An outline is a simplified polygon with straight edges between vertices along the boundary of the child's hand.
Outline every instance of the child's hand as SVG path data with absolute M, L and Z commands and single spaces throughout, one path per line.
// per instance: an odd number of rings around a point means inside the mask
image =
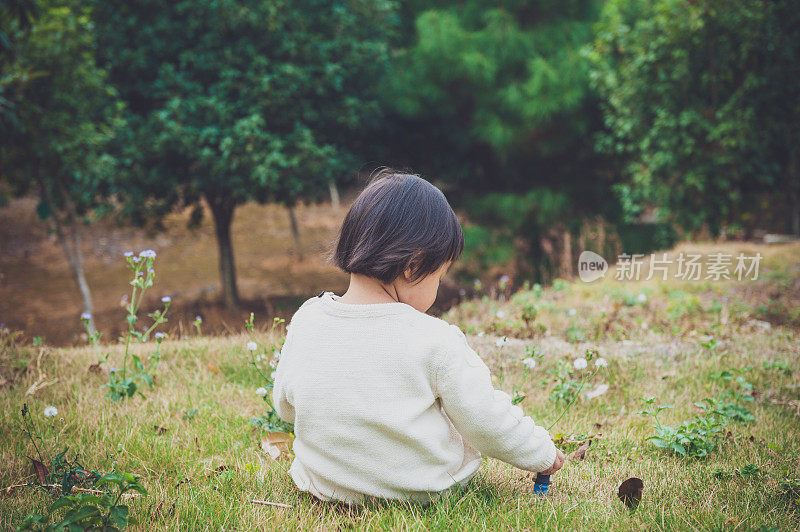
M 542 475 L 551 475 L 553 474 L 562 468 L 565 461 L 565 456 L 561 450 L 556 449 L 557 453 L 556 452 L 556 457 L 554 463 L 552 467 L 546 470 L 541 472 Z

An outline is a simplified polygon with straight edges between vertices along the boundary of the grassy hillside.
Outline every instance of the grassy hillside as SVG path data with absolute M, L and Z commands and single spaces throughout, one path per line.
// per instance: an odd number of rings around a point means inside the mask
M 106 473 L 114 469 L 137 474 L 149 495 L 121 498 L 138 522 L 131 529 L 273 529 L 363 527 L 410 529 L 685 529 L 788 530 L 798 528 L 800 513 L 800 349 L 798 340 L 799 246 L 761 247 L 728 245 L 723 248 L 685 247 L 674 251 L 760 252 L 765 256 L 758 281 L 616 281 L 613 270 L 597 283 L 558 282 L 551 288 L 530 287 L 499 299 L 477 298 L 453 308 L 443 318 L 462 327 L 470 343 L 491 368 L 495 384 L 513 397 L 538 423 L 547 426 L 560 447 L 567 453 L 592 440 L 584 459 L 572 458 L 554 478 L 547 498 L 533 496 L 533 475 L 487 457 L 472 486 L 425 507 L 398 503 L 376 503 L 357 510 L 321 503 L 295 489 L 287 473 L 292 452 L 263 446 L 268 405 L 255 392 L 269 383 L 270 358 L 283 341 L 284 324 L 276 322 L 226 337 L 194 337 L 163 341 L 153 387 L 141 386 L 144 396 L 113 402 L 105 397 L 110 369 L 122 366 L 122 345 L 97 351 L 93 346 L 65 349 L 16 344 L 5 330 L 0 365 L 1 487 L 18 485 L 2 493 L 0 528 L 14 528 L 28 513 L 44 513 L 56 495 L 28 484 L 37 478 L 30 456 L 53 468 L 50 458 L 67 447 L 82 470 Z M 643 479 L 645 491 L 633 514 L 615 496 L 619 484 L 630 476 Z M 31 409 L 26 417 L 41 437 L 32 441 L 23 432 L 22 404 Z M 134 347 L 143 360 L 158 349 L 153 341 Z M 654 419 L 636 411 L 670 404 Z M 586 369 L 576 369 L 576 359 L 590 356 Z M 45 418 L 46 406 L 56 406 L 58 414 Z M 276 502 L 290 507 L 255 504 L 253 500 Z M 110 349 L 109 361 L 97 365 L 99 357 Z M 257 341 L 257 351 L 246 348 L 249 341 Z M 595 365 L 600 356 L 608 365 Z

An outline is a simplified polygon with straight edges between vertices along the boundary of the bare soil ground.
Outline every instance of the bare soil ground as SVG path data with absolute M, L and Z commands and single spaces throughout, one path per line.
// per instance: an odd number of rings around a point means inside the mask
M 219 303 L 220 291 L 217 248 L 210 212 L 206 212 L 202 225 L 194 230 L 187 229 L 189 211 L 172 214 L 165 221 L 166 231 L 151 235 L 141 229 L 116 226 L 108 221 L 83 228 L 82 236 L 87 279 L 93 295 L 97 325 L 107 338 L 115 338 L 121 331 L 125 313 L 119 302 L 128 291 L 130 278 L 123 259 L 124 251 L 152 248 L 157 251 L 155 286 L 149 292 L 144 308 L 160 306 L 159 298 L 169 294 L 174 300 L 169 312 L 169 331 L 176 333 L 186 330 L 197 314 L 202 315 L 204 332 L 217 333 L 238 329 L 251 310 L 259 320 L 277 315 L 288 317 L 300 302 L 324 289 L 340 293 L 347 288 L 347 275 L 325 263 L 324 256 L 333 243 L 348 203 L 336 209 L 328 203 L 296 206 L 304 258 L 300 261 L 292 239 L 287 208 L 279 205 L 247 204 L 236 210 L 232 230 L 239 289 L 243 302 L 241 312 L 228 312 Z M 70 345 L 82 341 L 80 297 L 61 246 L 35 214 L 35 199 L 21 199 L 0 210 L 0 322 L 9 328 L 24 331 L 28 337 L 42 336 L 52 345 Z

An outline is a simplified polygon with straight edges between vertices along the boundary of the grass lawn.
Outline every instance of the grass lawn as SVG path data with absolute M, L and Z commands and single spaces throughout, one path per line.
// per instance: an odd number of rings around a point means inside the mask
M 401 502 L 373 502 L 360 509 L 319 502 L 296 490 L 286 471 L 293 458 L 288 450 L 273 458 L 261 448 L 266 431 L 251 424 L 269 409 L 255 391 L 268 383 L 270 355 L 283 343 L 284 325 L 256 327 L 254 333 L 220 337 L 191 336 L 163 341 L 153 388 L 141 385 L 144 396 L 113 402 L 105 397 L 110 368 L 122 366 L 123 345 L 63 349 L 16 344 L 8 331 L 3 333 L 0 355 L 0 487 L 32 483 L 37 479 L 30 457 L 38 457 L 52 469 L 52 457 L 65 449 L 88 471 L 110 472 L 113 468 L 138 475 L 148 495 L 121 498 L 137 521 L 128 529 L 294 529 L 298 528 L 489 529 L 686 529 L 787 530 L 800 528 L 800 346 L 797 321 L 800 245 L 758 249 L 765 256 L 759 281 L 615 281 L 612 274 L 597 283 L 557 282 L 550 288 L 528 287 L 500 300 L 484 298 L 465 302 L 442 317 L 462 327 L 472 346 L 491 368 L 495 384 L 522 402 L 518 404 L 541 425 L 550 426 L 573 398 L 575 403 L 550 431 L 566 454 L 591 438 L 584 460 L 571 459 L 553 479 L 548 497 L 533 496 L 533 475 L 488 457 L 467 491 L 453 493 L 425 508 Z M 43 515 L 56 496 L 36 486 L 17 486 L 0 494 L 0 529 L 14 529 L 30 512 Z M 616 497 L 618 485 L 631 476 L 644 480 L 644 494 L 633 514 Z M 574 361 L 588 351 L 607 360 L 608 366 L 575 370 Z M 671 404 L 658 415 L 664 449 L 656 446 L 654 419 L 636 411 Z M 22 405 L 40 438 L 32 442 L 23 431 Z M 257 340 L 261 375 L 248 361 L 252 355 L 245 345 Z M 148 341 L 133 348 L 143 358 L 154 352 L 157 344 Z M 111 352 L 108 362 L 93 366 L 105 351 Z M 708 398 L 713 402 L 705 410 L 693 404 Z M 56 416 L 44 417 L 46 406 L 57 407 Z M 290 507 L 255 504 L 253 500 L 277 502 Z M 703 457 L 682 457 L 679 452 L 707 454 Z M 521 362 L 530 356 L 536 363 L 531 369 Z

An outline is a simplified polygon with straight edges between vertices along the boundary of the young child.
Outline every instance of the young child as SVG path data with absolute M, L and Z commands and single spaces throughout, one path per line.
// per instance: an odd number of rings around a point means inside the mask
M 482 453 L 529 471 L 552 474 L 563 466 L 564 458 L 544 428 L 535 424 L 505 393 L 493 387 L 488 367 L 469 345 L 463 332 L 456 326 L 425 313 L 435 301 L 440 280 L 463 251 L 463 233 L 458 219 L 440 190 L 419 176 L 383 169 L 360 194 L 345 217 L 331 262 L 351 275 L 349 289 L 341 296 L 326 291 L 305 301 L 292 318 L 277 367 L 273 392 L 274 405 L 281 418 L 295 424 L 294 459 L 289 471 L 297 487 L 321 499 L 363 504 L 365 495 L 382 498 L 415 500 L 424 504 L 450 487 L 465 486 L 479 470 Z

